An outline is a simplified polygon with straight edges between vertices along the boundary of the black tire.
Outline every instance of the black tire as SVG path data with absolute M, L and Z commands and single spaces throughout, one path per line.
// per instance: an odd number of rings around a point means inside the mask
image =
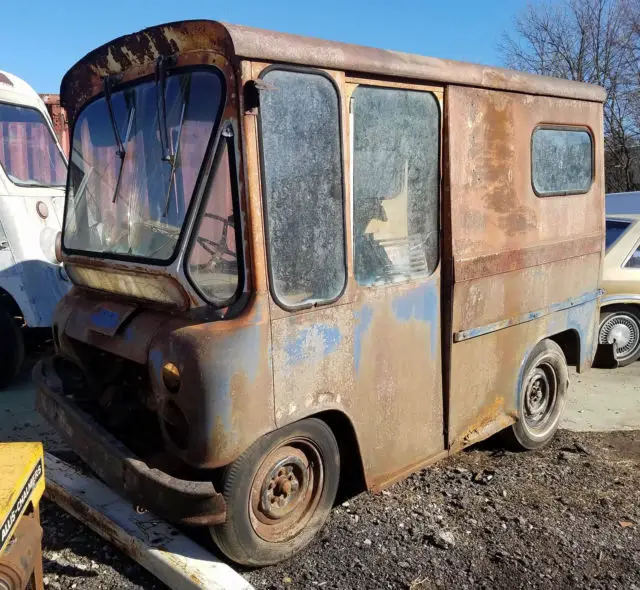
M 21 328 L 13 317 L 4 309 L 0 307 L 0 389 L 4 389 L 13 381 L 20 369 L 24 360 L 25 352 L 24 338 Z
M 503 433 L 508 445 L 516 450 L 535 450 L 543 447 L 551 440 L 557 431 L 564 406 L 569 383 L 567 362 L 562 349 L 554 342 L 547 339 L 538 343 L 531 353 L 526 363 L 522 376 L 520 391 L 518 393 L 518 421 Z
M 310 418 L 284 427 L 262 437 L 224 471 L 222 479 L 222 490 L 227 506 L 227 518 L 225 523 L 211 528 L 212 537 L 221 551 L 233 562 L 250 566 L 262 566 L 277 563 L 289 557 L 307 545 L 322 527 L 333 506 L 339 484 L 340 462 L 338 445 L 332 431 L 326 423 L 316 418 Z
M 614 344 L 614 353 L 619 367 L 627 366 L 640 358 L 640 312 L 635 306 L 630 305 L 612 306 L 604 309 L 601 313 L 598 334 L 598 344 Z M 616 346 L 619 342 L 623 346 Z M 618 331 L 619 335 L 615 336 Z

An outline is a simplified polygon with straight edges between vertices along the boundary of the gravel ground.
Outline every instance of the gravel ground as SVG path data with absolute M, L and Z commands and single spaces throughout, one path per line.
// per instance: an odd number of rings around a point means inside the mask
M 299 555 L 281 565 L 242 573 L 258 589 L 352 589 L 402 588 L 418 590 L 437 588 L 596 588 L 640 590 L 640 431 L 617 433 L 572 433 L 562 430 L 549 448 L 533 453 L 509 453 L 488 442 L 420 472 L 377 495 L 363 494 L 336 508 L 316 541 Z M 154 578 L 50 502 L 43 503 L 44 567 L 49 588 L 108 589 L 164 588 Z
M 52 590 L 72 589 L 83 590 L 117 590 L 165 589 L 164 585 L 135 562 L 88 529 L 77 520 L 53 503 L 45 499 L 41 503 L 41 519 L 43 530 L 43 565 L 45 588 Z
M 334 510 L 320 539 L 299 556 L 283 564 L 246 575 L 257 588 L 405 588 L 415 590 L 438 588 L 640 588 L 640 470 L 640 431 L 604 434 L 579 434 L 562 431 L 549 448 L 535 453 L 508 453 L 487 443 L 418 473 L 377 496 L 364 494 Z

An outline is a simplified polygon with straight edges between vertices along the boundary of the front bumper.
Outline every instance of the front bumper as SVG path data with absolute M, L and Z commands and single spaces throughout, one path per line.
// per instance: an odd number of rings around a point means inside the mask
M 216 491 L 211 482 L 183 480 L 151 467 L 137 457 L 123 444 L 110 434 L 89 415 L 78 407 L 69 395 L 65 395 L 63 384 L 50 358 L 38 362 L 33 371 L 33 377 L 38 389 L 36 406 L 38 410 L 66 440 L 72 448 L 94 472 L 110 486 L 133 502 L 174 523 L 192 526 L 210 526 L 223 523 L 226 519 L 226 504 L 222 495 Z

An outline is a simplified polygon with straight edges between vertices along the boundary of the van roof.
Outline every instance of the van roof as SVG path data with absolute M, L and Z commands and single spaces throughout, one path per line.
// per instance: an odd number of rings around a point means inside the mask
M 0 70 L 0 102 L 7 102 L 29 106 L 44 110 L 44 104 L 38 94 L 27 82 L 15 75 L 5 71 Z
M 89 53 L 72 67 L 63 78 L 61 90 L 63 105 L 73 113 L 86 98 L 86 83 L 93 85 L 104 75 L 122 72 L 130 66 L 138 66 L 151 63 L 157 56 L 218 47 L 233 61 L 242 58 L 334 69 L 349 72 L 469 86 L 598 102 L 604 102 L 606 96 L 603 88 L 594 85 L 480 65 L 318 39 L 207 20 L 190 20 L 158 25 L 111 41 Z

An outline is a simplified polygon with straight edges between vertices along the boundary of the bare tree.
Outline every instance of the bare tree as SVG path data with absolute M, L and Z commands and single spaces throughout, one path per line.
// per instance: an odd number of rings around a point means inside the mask
M 607 95 L 604 111 L 606 185 L 608 191 L 640 190 L 640 0 L 545 0 L 529 4 L 515 20 L 513 30 L 503 34 L 500 50 L 505 65 L 514 69 L 601 85 L 605 88 Z

